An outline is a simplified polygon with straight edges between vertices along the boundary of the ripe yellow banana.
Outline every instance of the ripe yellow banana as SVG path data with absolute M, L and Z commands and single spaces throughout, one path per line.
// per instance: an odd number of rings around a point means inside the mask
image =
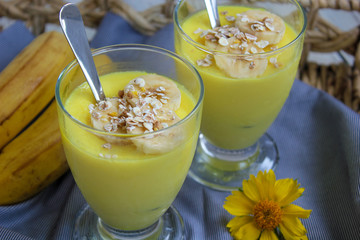
M 59 129 L 55 101 L 53 101 L 49 107 L 42 113 L 40 117 L 23 132 L 1 150 L 0 157 L 0 205 L 4 205 L 13 204 L 24 200 L 34 195 L 60 177 L 68 168 L 61 142 L 61 137 Z
M 34 39 L 0 74 L 0 173 L 0 205 L 9 205 L 25 200 L 34 195 L 61 176 L 68 168 L 62 146 L 58 124 L 56 108 L 54 101 L 55 84 L 59 75 L 64 68 L 74 57 L 65 37 L 59 32 L 47 32 Z
M 64 36 L 58 32 L 47 32 L 34 39 L 0 74 L 0 101 L 1 105 L 0 110 L 0 149 L 6 145 L 34 119 L 54 97 L 54 92 L 56 81 L 59 75 L 64 68 L 74 57 L 70 48 Z
M 68 167 L 61 142 L 61 136 L 58 124 L 56 105 L 54 99 L 56 81 L 61 72 L 74 58 L 73 54 L 64 36 L 57 32 L 47 32 L 36 38 L 0 73 L 0 196 L 0 205 L 7 205 L 20 202 L 33 196 L 57 179 L 67 171 Z M 110 63 L 111 59 L 106 56 L 99 56 L 94 58 L 96 66 Z M 84 77 L 79 68 L 73 71 L 73 77 L 81 82 Z

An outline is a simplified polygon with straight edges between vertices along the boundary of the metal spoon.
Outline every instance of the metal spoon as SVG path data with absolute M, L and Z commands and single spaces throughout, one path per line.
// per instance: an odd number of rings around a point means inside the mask
M 220 26 L 220 22 L 219 15 L 218 13 L 216 0 L 204 0 L 205 2 L 206 7 L 210 22 L 211 27 L 213 28 L 218 27 Z
M 76 57 L 94 96 L 97 102 L 105 100 L 105 95 L 102 88 L 96 68 L 94 62 L 89 45 L 85 30 L 84 24 L 79 10 L 75 4 L 65 4 L 61 9 L 59 15 L 60 24 L 70 46 Z

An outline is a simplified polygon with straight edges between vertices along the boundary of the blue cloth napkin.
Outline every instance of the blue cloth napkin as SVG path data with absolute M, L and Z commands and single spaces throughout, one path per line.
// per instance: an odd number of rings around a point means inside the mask
M 288 99 L 278 117 L 268 131 L 278 144 L 280 155 L 280 161 L 276 171 L 277 178 L 297 178 L 305 190 L 304 194 L 294 203 L 306 209 L 313 209 L 310 218 L 302 221 L 308 231 L 309 239 L 344 240 L 360 239 L 360 215 L 358 209 L 360 205 L 360 171 L 360 119 L 359 115 L 334 98 L 297 80 L 294 84 Z M 0 239 L 71 239 L 76 215 L 85 202 L 72 177 L 70 171 L 53 184 L 34 197 L 20 204 L 0 207 Z M 229 192 L 219 192 L 202 186 L 188 177 L 173 204 L 183 217 L 186 229 L 186 239 L 195 240 L 207 239 L 212 240 L 226 240 L 231 238 L 226 228 L 226 224 L 232 217 L 221 207 Z M 135 31 L 121 18 L 113 14 L 107 14 L 90 46 L 97 47 L 120 43 L 145 43 L 159 46 L 173 51 L 173 26 L 169 24 L 152 37 L 144 36 Z M 15 41 L 20 43 L 16 45 L 0 45 L 1 59 L 6 64 L 9 60 L 4 60 L 2 56 L 12 56 L 28 43 L 22 36 L 28 36 L 29 32 L 23 27 L 15 26 L 0 33 L 0 44 L 5 40 L 11 43 Z

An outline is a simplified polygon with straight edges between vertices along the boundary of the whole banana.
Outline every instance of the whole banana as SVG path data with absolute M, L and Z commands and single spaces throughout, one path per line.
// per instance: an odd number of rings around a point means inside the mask
M 0 74 L 0 192 L 0 205 L 14 204 L 29 198 L 50 184 L 66 172 L 68 168 L 62 146 L 57 117 L 56 106 L 54 102 L 54 96 L 56 80 L 63 69 L 74 57 L 65 37 L 59 32 L 47 32 L 34 39 Z
M 74 57 L 68 44 L 64 36 L 58 32 L 47 32 L 34 39 L 0 74 L 0 137 L 0 149 L 2 148 L 28 125 L 50 102 L 54 97 L 56 80 L 63 69 Z
M 13 204 L 28 199 L 53 182 L 67 171 L 68 167 L 61 142 L 61 138 L 58 123 L 55 100 L 49 107 L 43 112 L 37 120 L 33 123 L 23 132 L 1 150 L 0 159 L 0 205 L 4 205 Z

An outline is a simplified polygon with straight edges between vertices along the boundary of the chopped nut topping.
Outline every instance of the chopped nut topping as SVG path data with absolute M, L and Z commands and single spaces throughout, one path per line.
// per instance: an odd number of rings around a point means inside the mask
M 197 60 L 197 65 L 200 66 L 204 67 L 208 67 L 212 65 L 212 62 L 213 56 L 209 54 L 208 53 L 204 59 Z
M 270 63 L 274 64 L 277 63 L 277 58 L 273 57 L 269 59 Z
M 152 132 L 153 130 L 153 123 L 149 122 L 145 122 L 144 125 L 144 126 L 148 131 Z
M 99 155 L 100 157 L 109 159 L 113 158 L 117 158 L 118 156 L 119 155 L 113 154 L 114 155 L 108 154 L 99 153 Z
M 251 60 L 249 67 L 250 69 L 254 69 L 255 67 L 255 63 L 252 61 Z
M 193 32 L 195 33 L 193 34 L 197 34 L 202 32 L 203 30 L 200 28 L 199 28 Z
M 250 50 L 252 53 L 257 53 L 257 49 L 255 47 L 251 47 Z
M 265 29 L 265 27 L 261 24 L 256 23 L 251 25 L 251 29 L 256 32 L 264 31 Z
M 142 78 L 138 78 L 134 79 L 135 84 L 137 84 L 140 88 L 141 86 L 141 88 L 145 86 L 145 80 Z
M 106 149 L 111 149 L 112 147 L 113 146 L 109 143 L 106 143 L 101 146 Z
M 232 22 L 234 22 L 236 20 L 234 16 L 227 16 L 225 17 L 227 21 Z
M 255 16 L 253 18 L 249 11 L 249 15 L 237 13 L 236 16 L 231 16 L 224 13 L 225 17 L 229 24 L 205 30 L 198 29 L 195 33 L 199 33 L 201 38 L 205 41 L 205 46 L 210 50 L 215 52 L 214 54 L 217 61 L 213 60 L 213 56 L 197 60 L 196 65 L 203 67 L 208 67 L 213 65 L 213 63 L 222 70 L 226 71 L 227 74 L 231 76 L 242 76 L 239 69 L 243 66 L 248 67 L 250 69 L 260 69 L 261 71 L 265 70 L 268 63 L 265 58 L 255 58 L 250 55 L 253 54 L 262 53 L 270 49 L 272 50 L 276 49 L 275 42 L 272 41 L 271 37 L 267 37 L 268 31 L 277 31 L 273 25 L 274 19 L 267 17 L 261 18 Z M 233 55 L 227 57 L 236 61 L 245 61 L 244 65 L 235 65 L 237 62 L 232 61 L 226 62 L 217 57 L 216 52 L 218 51 L 231 54 Z M 279 64 L 274 61 L 273 66 L 278 68 Z M 230 64 L 231 66 L 242 66 L 237 68 L 229 68 Z M 256 71 L 254 70 L 252 75 L 257 75 Z M 164 103 L 163 99 L 161 102 Z
M 245 33 L 245 37 L 250 41 L 256 41 L 257 39 L 257 37 L 251 34 L 247 33 Z
M 246 16 L 242 16 L 241 21 L 242 22 L 248 22 L 251 20 Z
M 163 105 L 168 103 L 170 98 L 166 95 L 166 90 L 162 85 L 155 88 L 145 89 L 146 83 L 144 79 L 139 77 L 130 81 L 123 91 L 119 91 L 120 98 L 108 98 L 104 101 L 95 104 L 90 104 L 88 108 L 91 115 L 91 120 L 93 124 L 97 124 L 97 129 L 102 129 L 108 132 L 115 132 L 124 133 L 134 131 L 137 127 L 144 131 L 150 132 L 164 128 L 165 125 L 159 124 L 161 119 L 157 116 L 159 110 L 162 114 Z M 176 114 L 169 110 L 170 115 L 162 120 L 166 121 L 174 120 Z M 111 147 L 110 142 L 102 146 L 103 148 L 110 149 Z M 144 87 L 145 91 L 142 90 Z
M 165 88 L 161 86 L 157 88 L 156 91 L 159 92 L 164 92 L 165 90 Z
M 226 38 L 225 37 L 221 37 L 219 40 L 219 44 L 223 46 L 227 46 L 229 44 Z
M 254 42 L 258 47 L 263 49 L 264 48 L 268 46 L 269 44 L 269 42 L 265 40 L 259 40 L 261 41 Z
M 104 110 L 102 111 L 109 109 L 112 105 L 109 101 L 103 100 L 105 101 L 100 101 L 98 105 L 100 110 Z
M 99 119 L 101 118 L 101 114 L 98 112 L 97 112 L 90 110 L 90 113 L 93 118 L 98 120 Z
M 271 65 L 272 63 L 275 68 L 279 68 L 280 67 L 278 63 L 277 62 L 277 58 L 275 57 L 273 57 L 269 59 L 269 63 L 270 61 Z
M 266 27 L 267 28 L 271 31 L 274 31 L 275 29 L 273 25 L 273 19 L 269 18 L 266 17 L 263 21 L 264 21 L 264 24 Z
M 132 110 L 135 115 L 137 116 L 141 115 L 141 109 L 138 107 L 134 107 Z
M 222 15 L 227 15 L 228 13 L 228 11 L 223 11 L 219 13 Z
M 121 90 L 118 92 L 118 95 L 121 99 L 124 95 L 124 90 Z

